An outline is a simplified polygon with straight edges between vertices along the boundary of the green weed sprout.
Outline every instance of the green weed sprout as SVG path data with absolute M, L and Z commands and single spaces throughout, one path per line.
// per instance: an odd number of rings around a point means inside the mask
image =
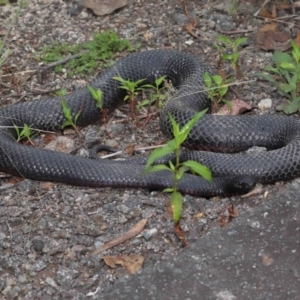
M 17 133 L 17 142 L 20 142 L 23 138 L 28 139 L 31 144 L 33 144 L 33 143 L 30 137 L 31 137 L 32 133 L 31 127 L 27 124 L 24 124 L 24 125 L 21 131 L 18 125 L 14 124 L 14 127 Z
M 160 77 L 155 80 L 154 85 L 149 84 L 143 85 L 143 88 L 147 88 L 154 89 L 154 93 L 152 94 L 151 92 L 150 97 L 150 99 L 146 99 L 141 102 L 137 105 L 138 110 L 142 107 L 144 106 L 154 104 L 152 103 L 156 102 L 158 108 L 162 108 L 164 102 L 166 98 L 166 95 L 162 93 L 161 92 L 162 87 L 161 87 L 163 82 L 167 76 L 166 75 Z
M 221 54 L 221 58 L 230 62 L 233 69 L 237 71 L 239 66 L 238 62 L 239 58 L 239 47 L 248 40 L 247 39 L 246 37 L 238 38 L 234 40 L 222 35 L 221 35 L 216 38 L 224 45 L 220 45 L 216 44 L 214 45 Z
M 164 192 L 167 192 L 171 194 L 171 202 L 173 214 L 173 219 L 175 223 L 179 222 L 181 215 L 183 198 L 182 194 L 178 190 L 178 183 L 183 176 L 185 172 L 190 171 L 197 174 L 210 181 L 212 180 L 212 176 L 210 170 L 206 167 L 195 161 L 189 160 L 184 162 L 180 162 L 180 152 L 181 146 L 186 139 L 189 133 L 193 127 L 206 112 L 208 110 L 204 110 L 194 115 L 194 116 L 189 122 L 180 129 L 178 124 L 175 120 L 171 114 L 168 114 L 172 124 L 174 139 L 169 141 L 166 146 L 159 148 L 155 149 L 150 155 L 145 168 L 143 174 L 165 170 L 167 170 L 173 173 L 174 183 L 173 187 L 165 189 Z M 156 160 L 173 152 L 175 156 L 175 164 L 169 161 L 169 166 L 161 164 L 156 165 L 152 165 Z
M 300 97 L 299 92 L 300 84 L 300 51 L 298 45 L 293 41 L 291 41 L 292 49 L 291 54 L 285 53 L 279 51 L 275 51 L 273 55 L 273 60 L 276 67 L 269 66 L 264 69 L 270 73 L 258 73 L 257 75 L 269 81 L 274 84 L 278 91 L 278 93 L 288 99 L 286 103 L 280 104 L 276 109 L 283 112 L 287 114 L 292 114 L 300 110 Z M 279 80 L 275 79 L 272 75 L 275 75 Z
M 145 81 L 145 79 L 141 79 L 136 81 L 126 80 L 121 77 L 117 76 L 115 77 L 113 77 L 113 78 L 121 83 L 119 87 L 119 88 L 123 89 L 127 91 L 127 95 L 124 97 L 124 101 L 130 101 L 130 105 L 131 113 L 132 118 L 135 119 L 136 117 L 135 113 L 136 101 L 136 97 L 140 91 L 144 90 L 146 85 L 144 86 L 140 84 L 144 81 Z
M 62 125 L 62 129 L 63 129 L 68 126 L 72 126 L 78 135 L 79 137 L 80 135 L 80 134 L 76 126 L 76 123 L 81 113 L 81 110 L 79 110 L 76 114 L 74 118 L 74 121 L 73 119 L 71 110 L 68 106 L 65 100 L 63 99 L 62 98 L 61 103 L 63 112 L 65 119 L 65 120 Z
M 226 101 L 223 97 L 225 96 L 228 91 L 228 84 L 231 80 L 223 80 L 221 76 L 219 75 L 211 75 L 207 72 L 205 72 L 203 77 L 205 85 L 207 89 L 208 97 L 217 104 L 221 102 L 223 102 L 227 104 L 227 105 L 231 105 L 230 102 Z

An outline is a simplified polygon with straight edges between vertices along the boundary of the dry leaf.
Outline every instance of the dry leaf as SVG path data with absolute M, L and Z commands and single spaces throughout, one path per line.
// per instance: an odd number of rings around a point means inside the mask
M 147 218 L 143 219 L 131 228 L 121 236 L 117 238 L 106 243 L 92 252 L 92 255 L 94 255 L 106 250 L 107 250 L 119 244 L 120 244 L 129 239 L 136 236 L 137 235 L 143 230 L 149 219 L 153 214 L 153 213 Z
M 124 152 L 125 152 L 130 156 L 131 156 L 135 148 L 135 144 L 134 143 L 130 143 L 124 150 Z
M 109 14 L 118 9 L 127 5 L 128 1 L 129 0 L 116 0 L 112 1 L 108 0 L 83 0 L 83 2 L 82 4 L 84 7 L 92 9 L 95 14 L 99 16 L 101 16 Z
M 111 267 L 112 268 L 116 268 L 116 264 L 120 264 L 121 265 L 131 274 L 133 274 L 140 270 L 142 266 L 144 261 L 144 257 L 137 255 L 119 255 L 117 256 L 104 256 L 103 259 L 107 265 Z
M 221 107 L 216 115 L 238 115 L 244 113 L 244 112 L 252 109 L 252 106 L 245 102 L 245 101 L 238 99 L 230 101 L 231 105 L 231 107 L 230 107 L 226 104 L 225 104 Z
M 266 50 L 275 50 L 284 51 L 290 48 L 291 47 L 290 42 L 291 37 L 287 32 L 283 31 L 278 31 L 277 28 L 277 24 L 273 23 L 264 26 L 258 31 L 256 39 L 258 44 L 261 49 Z
M 270 31 L 276 31 L 277 27 L 277 23 L 275 22 L 271 22 L 273 23 L 269 23 L 263 26 L 259 31 L 263 32 Z
M 190 35 L 191 35 L 196 38 L 199 38 L 197 34 L 194 33 L 195 28 L 197 25 L 197 20 L 194 18 L 189 18 L 189 22 L 186 25 L 186 29 Z
M 183 246 L 187 246 L 188 244 L 186 240 L 185 234 L 184 233 L 179 223 L 179 222 L 175 224 L 174 229 L 176 236 L 180 239 L 183 244 Z
M 260 16 L 264 18 L 274 19 L 275 18 L 272 14 L 267 11 L 265 7 L 263 7 L 260 9 L 259 16 Z

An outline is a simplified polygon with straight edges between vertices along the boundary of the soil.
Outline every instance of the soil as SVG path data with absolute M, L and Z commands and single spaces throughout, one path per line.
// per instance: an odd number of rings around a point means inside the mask
M 109 255 L 138 255 L 144 258 L 143 268 L 148 268 L 177 254 L 185 246 L 174 230 L 168 195 L 156 191 L 103 188 L 93 189 L 19 179 L 3 174 L 0 189 L 0 248 L 0 294 L 3 299 L 79 299 L 96 297 L 113 286 L 118 279 L 130 276 L 127 270 L 119 265 L 113 268 L 105 264 L 103 257 Z M 203 57 L 220 73 L 235 79 L 236 83 L 228 97 L 242 99 L 254 107 L 251 113 L 264 114 L 274 114 L 276 107 L 282 100 L 270 84 L 259 79 L 256 74 L 271 64 L 272 52 L 265 51 L 257 41 L 258 32 L 265 24 L 265 19 L 253 16 L 260 8 L 260 1 L 241 1 L 237 12 L 228 15 L 228 1 L 190 1 L 168 0 L 129 1 L 127 5 L 106 16 L 97 16 L 89 9 L 84 8 L 78 1 L 44 0 L 31 0 L 21 11 L 9 34 L 6 46 L 13 51 L 2 67 L 1 95 L 1 106 L 39 98 L 48 91 L 63 87 L 70 91 L 87 84 L 97 73 L 85 77 L 75 76 L 69 79 L 64 72 L 58 74 L 50 70 L 43 74 L 43 83 L 39 83 L 34 73 L 39 67 L 33 52 L 54 41 L 75 44 L 90 40 L 93 34 L 103 30 L 114 29 L 120 37 L 128 39 L 133 45 L 141 44 L 138 51 L 162 48 L 180 49 Z M 205 199 L 186 195 L 180 224 L 187 243 L 191 243 L 228 219 L 228 208 L 231 203 L 237 215 L 245 214 L 253 208 L 267 201 L 269 196 L 287 187 L 282 183 L 264 186 L 260 192 L 247 198 L 237 197 Z M 137 127 L 128 120 L 129 106 L 125 105 L 111 116 L 106 126 L 100 123 L 80 129 L 86 141 L 96 138 L 109 145 L 123 149 L 132 143 L 137 147 L 156 145 L 166 140 L 160 132 L 157 113 L 148 121 L 146 111 L 139 112 Z M 222 61 L 214 45 L 220 33 L 231 38 L 248 37 L 240 49 L 240 71 L 237 75 L 228 62 Z M 152 215 L 142 233 L 106 251 L 91 256 L 92 251 L 109 241 L 123 234 L 142 219 Z M 18 7 L 14 4 L 0 7 L 0 34 L 5 33 Z M 299 28 L 291 25 L 300 21 L 285 18 L 286 23 L 278 23 L 278 30 L 294 36 Z M 70 152 L 80 144 L 73 131 L 64 131 L 67 141 L 62 144 Z M 271 99 L 271 106 L 263 110 L 257 106 L 262 99 Z M 278 10 L 278 16 L 287 16 L 292 14 L 291 10 Z M 186 24 L 195 24 L 191 35 L 186 28 Z M 115 61 L 129 54 L 123 52 L 116 54 Z M 86 155 L 82 148 L 77 155 Z M 51 136 L 56 142 L 59 134 Z M 279 1 L 287 4 L 291 1 Z M 34 143 L 40 143 L 38 137 Z M 270 1 L 269 5 L 278 3 Z

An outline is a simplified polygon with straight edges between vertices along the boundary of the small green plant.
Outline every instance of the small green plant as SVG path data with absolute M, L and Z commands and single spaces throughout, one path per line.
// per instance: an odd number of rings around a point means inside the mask
M 87 87 L 91 94 L 93 98 L 96 102 L 96 106 L 100 109 L 102 110 L 103 106 L 103 92 L 99 89 L 95 89 L 91 86 L 87 86 Z
M 207 110 L 203 111 L 198 113 L 188 122 L 180 129 L 178 124 L 175 120 L 172 115 L 169 114 L 170 119 L 172 124 L 174 139 L 170 140 L 165 147 L 155 149 L 150 155 L 145 168 L 144 174 L 151 172 L 155 172 L 160 171 L 167 170 L 173 173 L 174 183 L 173 187 L 165 189 L 164 192 L 171 193 L 171 202 L 173 214 L 173 219 L 175 223 L 179 222 L 181 216 L 183 196 L 178 190 L 178 183 L 183 176 L 185 172 L 190 171 L 199 175 L 210 181 L 212 180 L 211 172 L 207 167 L 202 165 L 195 161 L 190 160 L 180 163 L 180 152 L 181 146 L 186 139 L 194 124 L 198 122 L 201 117 L 205 114 Z M 175 165 L 170 161 L 168 166 L 160 164 L 156 165 L 152 165 L 156 160 L 173 152 L 175 156 Z
M 233 69 L 237 71 L 239 68 L 239 62 L 238 64 L 239 58 L 239 47 L 248 40 L 244 37 L 233 40 L 225 36 L 221 35 L 216 38 L 224 45 L 214 44 L 216 45 L 214 45 L 221 54 L 220 55 L 221 58 L 230 62 Z
M 46 63 L 53 63 L 64 59 L 68 56 L 75 56 L 63 65 L 67 71 L 67 75 L 71 77 L 76 74 L 84 75 L 84 74 L 93 72 L 96 68 L 111 66 L 111 60 L 116 52 L 125 50 L 132 51 L 134 49 L 128 40 L 119 38 L 116 32 L 112 30 L 108 30 L 93 35 L 93 39 L 85 43 L 76 45 L 69 45 L 66 43 L 52 42 L 52 44 L 44 46 L 40 51 L 36 53 L 36 58 Z M 61 72 L 63 68 L 62 64 L 58 64 L 54 69 L 55 72 Z
M 77 121 L 81 113 L 81 110 L 78 111 L 74 117 L 74 119 L 73 119 L 71 110 L 68 106 L 65 100 L 63 99 L 62 98 L 61 103 L 63 112 L 65 119 L 65 120 L 62 125 L 62 129 L 63 129 L 68 126 L 72 126 L 78 135 L 79 137 L 80 135 L 80 134 L 76 126 Z
M 223 78 L 219 75 L 211 75 L 207 72 L 205 72 L 203 77 L 205 85 L 207 89 L 208 97 L 216 104 L 220 104 L 218 103 L 223 102 L 227 104 L 227 105 L 231 105 L 230 102 L 226 101 L 223 97 L 225 96 L 228 91 L 228 83 L 230 82 L 230 78 L 229 80 L 223 80 Z
M 25 138 L 26 139 L 32 144 L 34 144 L 33 143 L 30 137 L 31 137 L 32 133 L 31 127 L 27 124 L 24 124 L 23 129 L 22 127 L 20 131 L 20 127 L 15 124 L 14 123 L 14 127 L 17 133 L 17 142 L 18 142 Z
M 66 95 L 67 94 L 67 90 L 64 88 L 58 90 L 54 93 L 58 96 L 61 97 Z
M 154 93 L 151 93 L 150 95 L 150 99 L 146 99 L 142 101 L 137 105 L 137 106 L 138 111 L 141 107 L 148 105 L 152 105 L 150 104 L 156 103 L 156 104 L 158 108 L 162 108 L 167 96 L 160 91 L 163 89 L 162 85 L 167 76 L 166 75 L 160 77 L 155 80 L 154 85 L 149 84 L 143 85 L 143 88 L 147 88 L 154 89 Z
M 269 81 L 275 85 L 280 95 L 281 95 L 288 99 L 286 103 L 279 105 L 276 109 L 282 111 L 287 114 L 292 114 L 300 110 L 300 50 L 297 44 L 291 40 L 292 50 L 291 54 L 285 53 L 279 51 L 275 51 L 273 55 L 273 60 L 276 67 L 268 66 L 267 65 L 266 70 L 270 73 L 262 73 L 256 74 L 259 76 Z M 275 79 L 272 75 L 276 75 Z
M 136 97 L 140 91 L 144 90 L 145 89 L 147 85 L 141 85 L 142 82 L 146 80 L 145 79 L 141 79 L 136 81 L 126 80 L 121 77 L 117 76 L 112 78 L 120 82 L 122 84 L 118 87 L 127 91 L 127 95 L 124 97 L 124 101 L 129 101 L 130 103 L 131 117 L 134 119 L 136 119 L 135 109 L 136 107 Z

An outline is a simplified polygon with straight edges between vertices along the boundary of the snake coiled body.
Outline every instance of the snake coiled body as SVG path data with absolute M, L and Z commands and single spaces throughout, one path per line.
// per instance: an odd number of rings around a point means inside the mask
M 292 117 L 267 115 L 263 116 L 214 116 L 206 114 L 193 128 L 186 142 L 186 146 L 199 150 L 208 150 L 221 153 L 201 151 L 183 151 L 181 159 L 194 159 L 208 166 L 213 173 L 214 181 L 210 183 L 200 177 L 188 174 L 180 181 L 179 188 L 182 192 L 196 195 L 209 196 L 243 192 L 253 186 L 254 182 L 274 182 L 280 180 L 286 180 L 300 175 L 300 122 Z M 117 187 L 139 187 L 161 189 L 172 186 L 172 176 L 166 171 L 141 176 L 145 166 L 132 163 L 127 164 L 98 161 L 23 145 L 16 142 L 16 132 L 12 125 L 22 126 L 26 125 L 43 130 L 60 130 L 65 119 L 62 111 L 61 98 L 57 97 L 21 103 L 5 107 L 0 110 L 0 171 L 11 174 L 37 180 L 60 182 L 74 185 L 98 187 L 112 186 Z M 112 77 L 117 76 L 134 81 L 145 78 L 151 84 L 156 78 L 166 75 L 178 89 L 162 110 L 160 116 L 161 130 L 169 137 L 173 137 L 168 114 L 170 112 L 178 123 L 182 126 L 197 112 L 211 106 L 204 89 L 203 74 L 211 68 L 202 60 L 195 56 L 175 50 L 153 50 L 133 54 L 120 61 L 97 77 L 91 84 L 94 88 L 103 90 L 103 107 L 110 112 L 123 102 L 125 91 L 119 88 L 119 83 Z M 75 91 L 63 97 L 74 116 L 81 110 L 77 125 L 82 126 L 98 120 L 101 113 L 87 88 Z M 245 150 L 252 146 L 268 147 L 269 151 L 256 154 L 235 154 L 227 153 Z M 236 191 L 229 188 L 246 184 L 246 190 Z

